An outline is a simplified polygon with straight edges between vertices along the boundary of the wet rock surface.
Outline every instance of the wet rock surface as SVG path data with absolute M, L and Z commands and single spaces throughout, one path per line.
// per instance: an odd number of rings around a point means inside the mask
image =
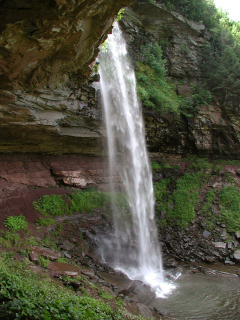
M 1 3 L 0 12 L 0 63 L 1 67 L 0 84 L 0 134 L 1 138 L 0 147 L 0 152 L 9 153 L 13 152 L 26 153 L 32 152 L 39 153 L 71 153 L 94 154 L 102 153 L 101 145 L 103 132 L 102 125 L 102 112 L 95 102 L 98 98 L 92 83 L 99 80 L 94 61 L 99 51 L 98 47 L 106 38 L 111 31 L 112 25 L 117 14 L 121 7 L 129 5 L 132 0 L 114 1 L 96 1 L 92 2 L 80 0 L 74 2 L 60 1 L 42 1 L 38 0 L 33 2 L 20 0 Z

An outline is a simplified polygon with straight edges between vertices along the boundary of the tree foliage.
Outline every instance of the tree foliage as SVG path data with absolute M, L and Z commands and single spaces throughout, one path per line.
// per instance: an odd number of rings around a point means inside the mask
M 155 42 L 154 44 L 149 44 L 141 47 L 141 54 L 138 61 L 136 62 L 137 66 L 137 83 L 138 94 L 140 99 L 145 107 L 158 110 L 160 112 L 167 110 L 178 112 L 181 101 L 177 95 L 175 89 L 175 85 L 168 79 L 166 79 L 165 61 L 162 57 L 162 50 L 160 46 Z
M 198 92 L 193 92 L 193 96 L 191 100 L 181 101 L 180 105 L 184 105 L 188 108 L 202 103 L 209 104 L 213 95 L 223 106 L 227 104 L 231 106 L 238 107 L 240 102 L 239 98 L 240 94 L 240 22 L 231 21 L 227 13 L 217 9 L 213 0 L 158 0 L 153 3 L 164 5 L 168 9 L 174 10 L 180 12 L 185 18 L 194 20 L 203 23 L 211 33 L 211 40 L 205 42 L 202 61 L 200 64 L 202 71 L 202 85 L 198 87 Z M 146 92 L 141 89 L 139 95 L 147 97 Z M 142 2 L 154 2 L 151 0 L 139 0 Z M 158 76 L 162 79 L 162 73 Z

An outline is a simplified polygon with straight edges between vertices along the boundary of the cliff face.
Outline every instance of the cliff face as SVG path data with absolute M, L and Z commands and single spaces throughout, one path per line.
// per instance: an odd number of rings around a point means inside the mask
M 131 0 L 110 1 L 102 0 L 87 1 L 81 0 L 74 1 L 56 0 L 38 0 L 34 1 L 26 0 L 0 0 L 0 7 L 0 133 L 1 138 L 0 147 L 0 152 L 11 152 L 84 153 L 95 154 L 101 152 L 102 130 L 101 112 L 95 105 L 95 90 L 89 85 L 98 78 L 94 73 L 93 64 L 98 53 L 98 47 L 105 39 L 120 8 L 131 4 Z
M 0 138 L 0 153 L 74 153 L 98 155 L 103 153 L 103 146 L 105 138 L 102 110 L 98 103 L 99 97 L 91 83 L 99 79 L 94 61 L 98 53 L 98 47 L 105 39 L 120 8 L 130 4 L 133 0 L 108 1 L 104 0 L 86 1 L 45 0 L 32 2 L 28 0 L 0 0 L 0 15 Z M 175 81 L 179 93 L 187 97 L 191 95 L 191 86 L 198 83 L 201 78 L 202 49 L 209 43 L 210 35 L 203 25 L 187 20 L 178 13 L 168 11 L 158 4 L 138 1 L 126 9 L 126 13 L 121 22 L 133 61 L 137 59 L 142 44 L 157 42 L 162 46 L 169 76 Z M 204 106 L 199 105 L 198 110 L 193 117 L 177 116 L 173 113 L 160 114 L 152 110 L 144 110 L 148 148 L 151 153 L 169 153 L 173 154 L 202 153 L 213 156 L 226 156 L 239 157 L 240 121 L 238 113 L 232 111 L 231 107 L 223 107 L 219 105 Z
M 121 26 L 124 31 L 125 37 L 128 43 L 133 63 L 138 60 L 141 53 L 141 46 L 147 44 L 156 42 L 162 46 L 163 50 L 163 57 L 166 61 L 167 72 L 168 76 L 172 78 L 178 92 L 184 97 L 191 97 L 192 93 L 192 87 L 201 82 L 201 64 L 204 63 L 203 52 L 204 47 L 209 45 L 209 41 L 211 36 L 204 25 L 186 19 L 181 15 L 175 12 L 164 9 L 160 4 L 147 2 L 138 1 L 126 9 L 125 14 L 121 22 Z M 239 139 L 240 119 L 237 111 L 234 112 L 230 106 L 223 107 L 219 104 L 214 104 L 209 106 L 203 105 L 198 105 L 197 110 L 193 116 L 189 117 L 182 114 L 179 116 L 170 112 L 161 114 L 155 110 L 143 109 L 145 119 L 147 144 L 150 152 L 155 153 L 163 153 L 178 154 L 195 153 L 213 156 L 224 156 L 238 158 L 240 157 Z

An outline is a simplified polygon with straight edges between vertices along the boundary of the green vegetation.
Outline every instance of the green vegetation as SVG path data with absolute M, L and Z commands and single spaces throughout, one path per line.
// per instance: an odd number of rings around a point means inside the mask
M 63 286 L 55 281 L 51 281 L 47 275 L 37 274 L 28 269 L 28 263 L 25 259 L 21 262 L 17 262 L 8 254 L 0 254 L 0 281 L 1 285 L 0 292 L 0 319 L 40 319 L 48 320 L 87 319 L 104 320 L 125 319 L 118 309 L 112 310 L 107 303 L 91 298 L 85 294 L 79 297 L 71 290 Z
M 226 221 L 228 228 L 229 231 L 236 231 L 240 229 L 240 192 L 239 188 L 233 185 L 229 185 L 231 186 L 224 187 L 220 192 L 218 196 L 219 198 L 219 202 L 222 206 L 223 208 L 221 211 L 221 216 L 222 221 Z
M 100 208 L 105 210 L 105 212 L 110 214 L 112 213 L 110 209 L 112 201 L 111 198 L 111 194 L 107 192 L 102 192 L 92 189 L 87 189 L 87 190 L 74 193 L 70 194 L 67 198 L 68 204 L 63 200 L 61 195 L 50 195 L 44 196 L 39 199 L 33 203 L 34 208 L 44 215 L 57 216 L 65 215 L 66 214 L 70 215 L 74 212 L 81 212 L 79 213 L 90 212 L 96 208 Z M 114 196 L 115 207 L 123 213 L 127 214 L 128 210 L 128 202 L 125 194 L 121 193 L 116 193 Z M 43 226 L 51 225 L 56 223 L 53 219 L 49 219 L 39 218 L 36 223 Z M 51 232 L 54 236 L 59 235 L 62 229 L 62 225 L 58 224 L 57 230 Z
M 145 107 L 155 109 L 161 112 L 165 110 L 180 112 L 187 116 L 191 116 L 196 110 L 196 106 L 201 105 L 209 105 L 213 99 L 217 102 L 235 109 L 239 107 L 240 83 L 240 22 L 231 21 L 228 17 L 228 14 L 216 8 L 213 0 L 141 0 L 152 3 L 158 3 L 162 5 L 167 9 L 178 11 L 186 18 L 203 23 L 211 33 L 211 39 L 205 42 L 202 51 L 202 62 L 199 63 L 202 73 L 202 77 L 197 86 L 192 86 L 192 95 L 189 97 L 182 97 L 176 93 L 176 89 L 171 78 L 166 79 L 165 62 L 162 58 L 162 53 L 160 45 L 163 45 L 163 50 L 168 44 L 160 39 L 158 43 L 152 43 L 141 47 L 141 55 L 137 62 L 137 70 L 138 90 L 140 99 Z M 181 54 L 188 55 L 189 51 L 186 45 L 182 44 L 180 50 Z
M 53 219 L 49 218 L 39 218 L 38 220 L 37 218 L 36 224 L 42 226 L 47 227 L 45 226 L 54 225 L 56 224 L 56 221 Z
M 164 163 L 152 162 L 151 165 L 151 167 L 153 170 L 162 169 L 170 168 L 170 166 Z
M 141 53 L 136 62 L 137 68 L 136 70 L 138 95 L 145 108 L 155 109 L 160 112 L 171 111 L 179 114 L 180 112 L 186 116 L 191 116 L 196 109 L 196 105 L 209 105 L 212 99 L 212 93 L 200 86 L 192 86 L 192 97 L 183 97 L 179 94 L 177 94 L 176 86 L 170 78 L 166 76 L 165 61 L 162 57 L 162 50 L 159 44 L 156 42 L 154 43 L 141 46 L 140 51 Z
M 70 205 L 69 205 L 63 200 L 61 195 L 46 195 L 42 197 L 33 203 L 34 208 L 44 215 L 56 216 L 67 215 L 71 214 L 74 212 L 78 212 L 82 213 L 86 211 L 87 213 L 98 207 L 104 207 L 108 201 L 110 203 L 110 198 L 109 194 L 93 190 L 87 190 L 85 191 L 81 191 L 76 193 L 72 193 L 68 198 Z M 38 221 L 39 224 L 55 224 L 55 221 L 52 219 L 45 219 L 40 218 Z
M 141 54 L 138 61 L 136 62 L 137 66 L 137 70 L 136 74 L 137 80 L 137 88 L 139 97 L 145 107 L 148 108 L 155 109 L 161 112 L 168 110 L 178 112 L 181 103 L 181 99 L 177 95 L 175 89 L 175 85 L 168 79 L 166 79 L 165 61 L 162 58 L 162 49 L 156 42 L 151 45 L 142 46 L 140 50 Z
M 101 44 L 100 49 L 101 47 L 101 52 L 106 53 L 108 48 L 109 42 L 109 40 L 107 39 Z
M 125 10 L 124 8 L 122 9 L 120 9 L 120 11 L 118 13 L 116 20 L 117 21 L 121 20 Z
M 0 237 L 0 247 L 6 248 L 10 248 L 14 246 L 19 247 L 22 243 L 22 241 L 19 235 L 19 234 L 11 232 L 7 231 L 9 232 L 4 233 L 3 231 Z
M 71 205 L 70 210 L 72 212 L 76 211 L 81 213 L 86 212 L 84 211 L 89 212 L 98 207 L 101 208 L 105 207 L 106 204 L 110 202 L 110 195 L 106 193 L 98 191 L 92 190 L 88 190 L 90 191 L 84 191 L 70 194 Z
M 161 163 L 161 167 L 157 162 L 152 164 L 153 170 L 161 169 L 164 174 L 167 172 L 173 173 L 172 178 L 165 178 L 154 184 L 155 197 L 156 203 L 156 214 L 158 218 L 159 227 L 165 227 L 166 225 L 175 226 L 182 228 L 186 228 L 190 222 L 195 219 L 195 212 L 201 213 L 204 218 L 204 222 L 209 230 L 214 230 L 217 221 L 226 223 L 228 232 L 240 231 L 240 190 L 235 180 L 234 175 L 224 171 L 222 165 L 215 165 L 205 158 L 198 158 L 195 156 L 191 156 L 184 161 L 188 162 L 188 167 L 185 172 L 175 180 L 173 169 L 175 166 L 167 164 Z M 219 187 L 212 189 L 216 175 L 221 172 Z M 238 161 L 230 161 L 232 165 L 238 163 Z M 221 188 L 222 184 L 230 184 Z M 189 169 L 196 171 L 188 173 Z M 229 164 L 228 160 L 225 164 Z
M 206 192 L 205 198 L 203 203 L 201 206 L 200 210 L 203 214 L 206 219 L 206 223 L 208 228 L 208 230 L 212 230 L 216 224 L 217 217 L 215 215 L 212 211 L 212 205 L 214 200 L 216 196 L 216 190 L 210 190 Z
M 43 268 L 47 268 L 47 267 L 49 263 L 49 259 L 47 258 L 42 257 L 44 256 L 40 256 L 38 257 L 39 261 L 38 259 L 38 264 Z
M 240 82 L 240 22 L 237 23 L 230 21 L 226 14 L 222 12 L 218 14 L 219 19 L 219 23 L 211 32 L 213 40 L 210 47 L 206 45 L 203 58 L 205 63 L 202 64 L 202 70 L 205 77 L 206 84 L 213 94 L 217 96 L 219 101 L 224 104 L 229 104 L 235 107 L 239 106 Z
M 13 231 L 22 230 L 27 228 L 28 226 L 28 225 L 27 221 L 26 221 L 24 216 L 20 215 L 18 216 L 10 216 L 4 220 L 4 223 L 5 227 Z
M 184 229 L 189 223 L 195 219 L 195 207 L 198 201 L 198 190 L 202 187 L 204 182 L 207 181 L 207 175 L 201 172 L 198 172 L 194 174 L 189 174 L 187 173 L 177 180 L 175 189 L 170 193 L 170 185 L 173 181 L 174 178 L 164 179 L 159 182 L 154 184 L 155 196 L 157 204 L 156 211 L 157 215 L 164 211 L 166 213 L 166 217 L 160 221 L 160 226 L 165 226 L 166 224 L 179 226 Z
M 45 195 L 39 199 L 38 200 L 33 202 L 34 209 L 35 209 L 44 215 L 58 216 L 66 214 L 70 214 L 69 205 L 65 202 L 64 202 L 61 195 Z
M 157 2 L 163 3 L 167 8 L 174 10 L 179 11 L 188 19 L 191 19 L 197 21 L 202 21 L 204 25 L 208 28 L 211 28 L 217 25 L 217 10 L 214 4 L 214 0 L 190 0 L 192 1 L 186 0 L 161 0 Z
M 182 177 L 177 180 L 176 184 L 177 190 L 185 190 L 189 191 L 194 190 L 198 190 L 203 187 L 204 184 L 208 181 L 209 175 L 202 172 L 196 172 L 196 173 L 189 174 L 191 173 L 185 173 Z

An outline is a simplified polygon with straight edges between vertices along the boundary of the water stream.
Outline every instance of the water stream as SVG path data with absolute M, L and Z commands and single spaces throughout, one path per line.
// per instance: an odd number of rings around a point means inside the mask
M 109 241 L 103 241 L 102 256 L 106 262 L 112 264 L 115 269 L 124 272 L 131 280 L 140 280 L 151 286 L 157 296 L 163 296 L 171 291 L 174 287 L 173 283 L 165 281 L 162 266 L 161 254 L 154 219 L 154 196 L 151 171 L 149 164 L 146 146 L 143 120 L 137 96 L 135 74 L 127 55 L 127 48 L 120 29 L 115 22 L 112 34 L 108 38 L 108 45 L 107 52 L 100 53 L 99 58 L 100 64 L 101 90 L 105 112 L 108 141 L 109 162 L 112 194 L 112 209 L 114 213 L 114 233 Z M 128 209 L 124 205 L 124 196 L 119 192 L 121 184 L 124 189 L 124 193 L 127 197 Z M 120 182 L 116 181 L 115 177 L 120 177 Z

